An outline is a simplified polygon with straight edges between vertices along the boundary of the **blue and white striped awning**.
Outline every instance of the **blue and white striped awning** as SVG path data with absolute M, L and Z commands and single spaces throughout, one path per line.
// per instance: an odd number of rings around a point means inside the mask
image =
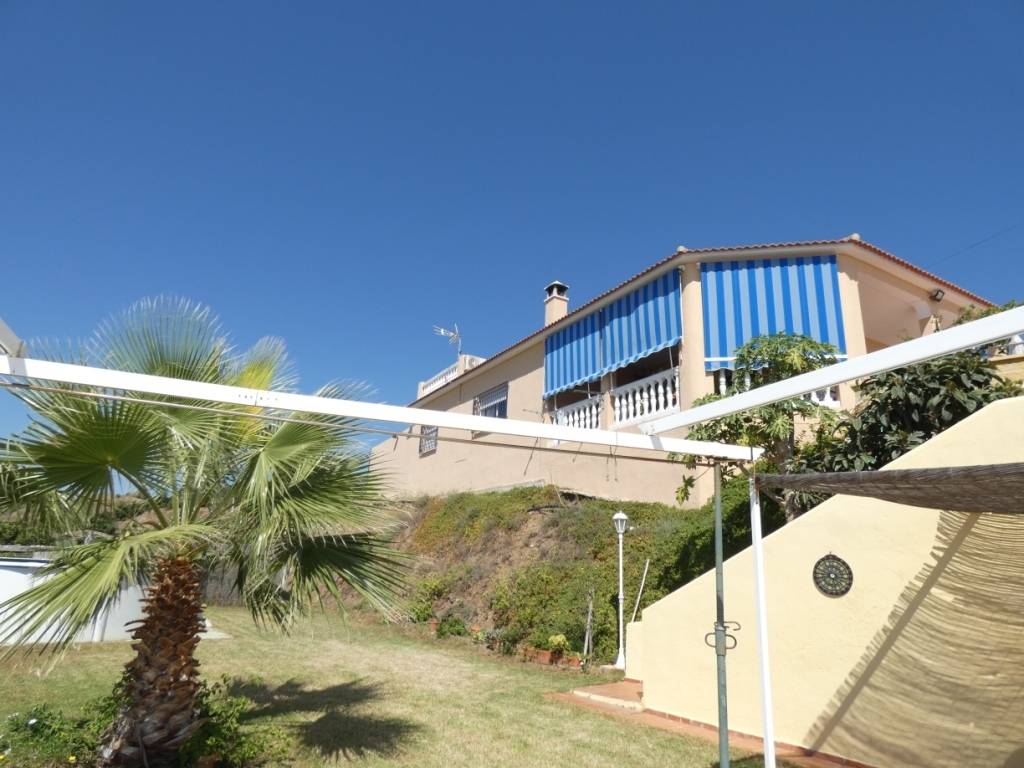
M 673 270 L 608 305 L 603 311 L 602 336 L 602 374 L 621 368 L 658 351 L 679 343 L 682 333 L 679 275 L 677 271 Z
M 678 343 L 682 336 L 679 275 L 675 269 L 646 283 L 637 289 L 547 337 L 545 341 L 545 376 L 544 397 L 549 396 L 598 379 L 603 375 Z
M 702 263 L 701 272 L 706 370 L 732 368 L 736 349 L 756 336 L 780 333 L 801 334 L 837 347 L 841 356 L 846 354 L 845 338 L 835 254 L 807 257 Z
M 595 312 L 550 335 L 545 340 L 545 376 L 544 397 L 601 378 L 600 312 Z

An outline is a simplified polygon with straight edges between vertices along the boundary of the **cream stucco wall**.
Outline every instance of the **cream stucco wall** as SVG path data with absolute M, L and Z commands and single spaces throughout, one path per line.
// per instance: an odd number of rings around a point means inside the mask
M 878 766 L 1022 768 L 1024 762 L 1024 569 L 1019 565 L 1024 546 L 1024 519 L 1014 516 L 970 515 L 937 511 L 837 495 L 765 540 L 769 640 L 775 689 L 774 710 L 778 740 Z M 641 632 L 631 635 L 643 648 L 626 650 L 640 657 L 646 707 L 712 724 L 716 722 L 715 653 L 703 643 L 715 613 L 714 576 L 710 572 L 643 611 Z M 903 468 L 1024 461 L 1024 397 L 992 404 L 889 466 Z M 726 562 L 726 619 L 741 622 L 737 648 L 728 655 L 729 712 L 731 729 L 760 735 L 761 717 L 751 555 L 748 549 Z M 855 583 L 846 597 L 828 598 L 817 591 L 810 576 L 814 562 L 831 551 L 851 565 Z
M 644 672 L 643 662 L 645 645 L 642 637 L 644 626 L 642 621 L 634 621 L 626 624 L 626 645 L 629 650 L 626 659 L 625 678 L 633 680 L 642 680 Z
M 436 452 L 420 457 L 417 438 L 392 438 L 378 445 L 373 452 L 373 460 L 389 477 L 390 490 L 397 496 L 408 497 L 422 494 L 439 495 L 462 491 L 486 490 L 521 485 L 555 484 L 566 490 L 612 499 L 650 501 L 675 504 L 675 489 L 680 485 L 684 470 L 679 464 L 651 460 L 651 454 L 628 450 L 604 451 L 597 447 L 560 446 L 507 436 L 481 435 L 470 444 L 439 441 Z M 430 408 L 471 414 L 473 397 L 506 381 L 509 385 L 508 418 L 541 422 L 543 375 L 543 341 L 535 344 L 430 402 Z M 440 435 L 464 439 L 468 436 L 462 431 L 441 430 Z M 419 436 L 418 428 L 413 428 L 409 434 Z M 487 445 L 488 442 L 501 442 L 502 446 Z M 588 455 L 595 450 L 602 455 Z

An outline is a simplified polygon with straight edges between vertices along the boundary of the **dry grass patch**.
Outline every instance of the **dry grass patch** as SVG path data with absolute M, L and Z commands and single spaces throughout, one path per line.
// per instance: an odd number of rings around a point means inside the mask
M 715 745 L 624 722 L 546 699 L 544 693 L 567 690 L 584 682 L 578 674 L 544 669 L 487 654 L 459 640 L 440 642 L 425 639 L 414 631 L 344 620 L 334 614 L 304 622 L 288 637 L 257 631 L 243 610 L 222 608 L 209 611 L 215 627 L 232 635 L 232 639 L 201 642 L 200 656 L 206 676 L 230 675 L 235 692 L 251 697 L 255 707 L 246 715 L 250 723 L 272 722 L 284 727 L 295 738 L 294 763 L 297 768 L 350 763 L 360 766 L 416 766 L 420 768 L 477 768 L 482 765 L 548 768 L 555 766 L 712 768 L 718 764 Z M 125 643 L 77 647 L 50 669 L 37 658 L 0 664 L 0 716 L 43 702 L 73 712 L 87 701 L 108 691 L 130 653 Z M 744 768 L 762 765 L 758 759 L 742 760 Z

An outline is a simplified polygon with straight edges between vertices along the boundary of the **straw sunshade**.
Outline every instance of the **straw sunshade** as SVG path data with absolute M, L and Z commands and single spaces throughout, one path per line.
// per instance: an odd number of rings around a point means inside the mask
M 1024 513 L 1024 462 L 1018 463 L 918 469 L 796 474 L 767 474 L 758 476 L 755 481 L 759 487 L 786 488 L 809 492 L 819 492 L 870 497 L 912 506 L 954 511 L 988 513 Z

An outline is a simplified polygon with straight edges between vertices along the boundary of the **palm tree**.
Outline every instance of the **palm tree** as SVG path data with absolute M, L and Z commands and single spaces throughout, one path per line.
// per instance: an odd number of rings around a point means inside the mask
M 131 492 L 142 502 L 112 537 L 66 546 L 46 570 L 47 579 L 0 605 L 0 641 L 36 648 L 63 649 L 96 617 L 110 607 L 125 584 L 147 584 L 143 617 L 133 631 L 135 657 L 126 666 L 123 684 L 125 705 L 104 737 L 101 758 L 106 765 L 156 765 L 173 759 L 179 747 L 201 724 L 196 697 L 199 681 L 195 651 L 203 628 L 202 583 L 215 570 L 235 574 L 235 587 L 258 624 L 283 627 L 346 584 L 374 606 L 390 612 L 402 587 L 404 560 L 386 541 L 394 521 L 381 497 L 382 478 L 353 437 L 354 423 L 344 418 L 277 413 L 273 419 L 245 409 L 56 385 L 13 390 L 32 412 L 31 426 L 11 439 L 0 457 L 0 510 L 25 515 L 32 523 L 79 540 L 101 515 L 111 515 L 117 493 Z M 140 302 L 106 324 L 78 350 L 75 361 L 135 372 L 266 389 L 287 389 L 295 383 L 281 343 L 264 339 L 246 353 L 235 353 L 208 309 L 182 300 L 159 299 Z M 352 396 L 350 388 L 331 384 L 316 393 L 327 397 Z

